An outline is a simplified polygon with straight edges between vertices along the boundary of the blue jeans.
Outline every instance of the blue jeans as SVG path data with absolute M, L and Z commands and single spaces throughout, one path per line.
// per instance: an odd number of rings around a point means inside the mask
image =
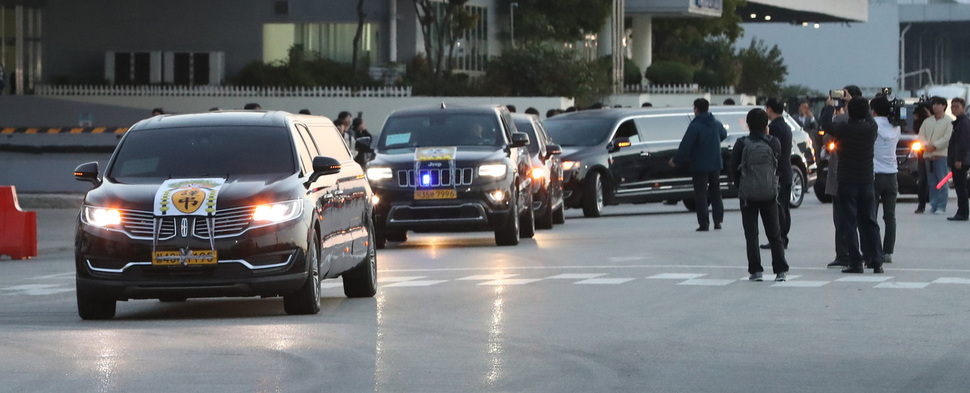
M 928 176 L 927 186 L 929 190 L 929 201 L 932 211 L 945 212 L 947 203 L 949 187 L 945 184 L 939 189 L 936 187 L 949 172 L 946 157 L 927 159 L 927 178 Z

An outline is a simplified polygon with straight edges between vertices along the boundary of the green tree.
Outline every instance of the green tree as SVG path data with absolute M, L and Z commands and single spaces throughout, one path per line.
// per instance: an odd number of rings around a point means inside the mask
M 658 60 L 679 60 L 693 63 L 690 53 L 691 49 L 709 37 L 723 37 L 733 44 L 743 33 L 742 20 L 737 13 L 737 8 L 746 5 L 746 0 L 722 0 L 722 15 L 718 18 L 655 18 L 653 23 L 654 57 Z
M 486 85 L 492 95 L 527 96 L 555 96 L 574 97 L 580 103 L 594 102 L 610 92 L 609 68 L 605 62 L 597 60 L 582 60 L 575 51 L 561 50 L 552 46 L 521 46 L 516 49 L 506 51 L 503 55 L 489 61 L 486 67 Z
M 517 42 L 538 42 L 550 40 L 560 42 L 578 41 L 583 39 L 585 34 L 595 34 L 600 32 L 612 10 L 613 0 L 514 0 L 518 5 L 514 12 L 514 24 L 515 38 Z M 501 8 L 508 11 L 512 0 L 501 2 Z
M 463 33 L 477 24 L 477 17 L 471 15 L 465 7 L 469 0 L 447 0 L 443 2 L 431 0 L 413 0 L 413 2 L 424 40 L 425 54 L 428 60 L 426 64 L 430 73 L 436 78 L 447 72 L 453 62 L 454 50 L 454 43 Z
M 776 96 L 787 75 L 787 67 L 783 61 L 781 50 L 775 45 L 769 49 L 762 40 L 754 38 L 747 49 L 741 50 L 739 54 L 742 70 L 737 89 L 740 93 L 752 95 L 771 96 Z

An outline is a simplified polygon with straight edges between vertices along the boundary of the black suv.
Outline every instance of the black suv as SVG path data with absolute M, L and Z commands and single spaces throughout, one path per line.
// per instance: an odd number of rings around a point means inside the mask
M 392 112 L 385 122 L 375 149 L 376 157 L 368 165 L 367 176 L 378 199 L 374 212 L 378 247 L 384 247 L 387 241 L 406 241 L 408 230 L 431 231 L 494 231 L 495 240 L 498 245 L 517 245 L 521 237 L 533 237 L 535 231 L 532 201 L 529 154 L 525 147 L 529 144 L 529 135 L 517 132 L 509 111 L 503 106 L 461 106 L 443 104 L 439 107 L 407 109 Z
M 551 229 L 554 224 L 561 224 L 565 223 L 563 193 L 563 173 L 561 161 L 559 156 L 562 152 L 560 146 L 553 143 L 546 133 L 541 121 L 535 115 L 515 113 L 511 115 L 515 122 L 517 129 L 528 134 L 530 138 L 529 150 L 532 167 L 530 174 L 533 182 L 533 207 L 537 229 Z
M 693 188 L 688 166 L 669 167 L 668 162 L 675 154 L 693 116 L 693 108 L 687 107 L 589 110 L 559 115 L 544 122 L 547 133 L 563 148 L 564 189 L 567 207 L 576 208 L 581 207 L 586 217 L 599 217 L 605 204 L 638 203 L 668 201 L 683 201 L 689 210 L 694 208 Z M 811 186 L 815 179 L 814 149 L 810 138 L 787 113 L 784 117 L 793 130 L 793 147 L 790 159 L 793 167 L 793 182 L 791 204 L 795 208 L 803 201 L 806 188 Z M 745 117 L 754 106 L 712 106 L 710 112 L 724 125 L 729 137 L 721 143 L 725 170 L 721 174 L 721 188 L 725 197 L 736 197 L 736 191 L 728 178 L 727 166 L 730 159 L 730 151 L 737 138 L 748 135 Z
M 320 311 L 320 279 L 342 276 L 347 297 L 370 297 L 376 293 L 376 261 L 370 188 L 359 165 L 354 162 L 332 122 L 325 117 L 292 115 L 284 112 L 241 111 L 153 117 L 136 123 L 122 138 L 102 173 L 96 161 L 80 165 L 75 171 L 76 178 L 96 185 L 86 194 L 77 224 L 75 245 L 77 307 L 81 319 L 108 319 L 114 317 L 117 300 L 139 299 L 182 300 L 192 297 L 254 296 L 283 296 L 283 307 L 288 314 L 314 314 Z

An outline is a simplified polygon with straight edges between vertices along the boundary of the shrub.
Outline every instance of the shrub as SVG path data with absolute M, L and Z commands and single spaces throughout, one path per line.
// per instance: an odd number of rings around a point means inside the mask
M 658 84 L 662 85 L 669 84 L 684 84 L 693 83 L 694 79 L 694 71 L 692 67 L 684 63 L 676 61 L 658 61 L 649 66 L 644 76 L 653 84 Z

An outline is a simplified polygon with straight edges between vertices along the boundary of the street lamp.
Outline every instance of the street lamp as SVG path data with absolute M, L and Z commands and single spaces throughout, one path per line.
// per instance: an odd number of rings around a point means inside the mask
M 510 5 L 510 29 L 511 45 L 513 49 L 515 48 L 514 35 L 514 9 L 518 6 L 518 2 L 511 2 Z

